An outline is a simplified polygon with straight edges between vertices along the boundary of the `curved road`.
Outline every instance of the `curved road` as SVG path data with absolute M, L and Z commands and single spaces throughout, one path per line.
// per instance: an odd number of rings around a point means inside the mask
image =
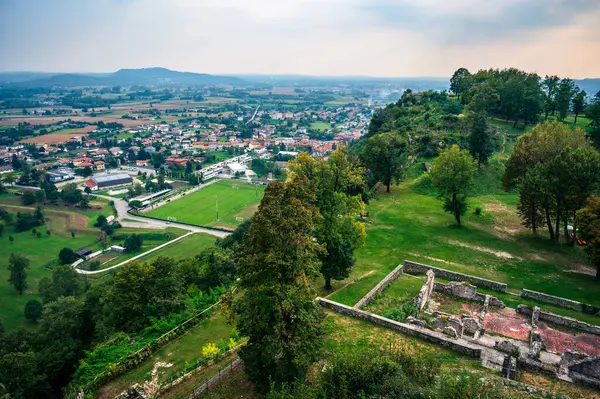
M 203 233 L 219 237 L 225 237 L 232 233 L 222 231 L 214 230 L 196 226 L 192 226 L 175 222 L 169 222 L 163 221 L 132 215 L 127 212 L 129 209 L 129 205 L 125 200 L 101 195 L 96 195 L 98 197 L 114 201 L 118 216 L 117 217 L 122 226 L 136 228 L 147 228 L 164 229 L 168 227 L 174 227 L 193 232 Z M 135 222 L 125 221 L 122 219 L 135 220 Z

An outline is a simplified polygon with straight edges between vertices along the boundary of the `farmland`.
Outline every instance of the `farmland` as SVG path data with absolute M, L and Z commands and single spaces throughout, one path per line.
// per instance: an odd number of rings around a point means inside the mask
M 227 228 L 231 229 L 240 224 L 242 220 L 250 217 L 254 212 L 264 193 L 264 187 L 253 185 L 237 180 L 221 180 L 189 195 L 155 209 L 147 213 L 148 216 L 163 219 L 174 218 L 178 221 L 196 225 Z M 218 221 L 217 218 L 217 201 L 218 205 Z

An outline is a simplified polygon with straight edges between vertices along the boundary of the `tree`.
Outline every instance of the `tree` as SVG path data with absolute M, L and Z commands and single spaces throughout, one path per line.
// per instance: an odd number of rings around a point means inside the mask
M 576 217 L 579 228 L 577 233 L 581 239 L 585 240 L 587 244 L 586 249 L 591 261 L 597 268 L 596 278 L 600 279 L 600 197 L 594 196 L 590 196 L 587 201 L 587 205 L 578 211 Z
M 22 201 L 23 205 L 31 205 L 35 203 L 36 203 L 36 198 L 35 194 L 31 191 L 26 191 L 22 196 Z
M 62 264 L 70 264 L 76 261 L 77 260 L 77 256 L 74 251 L 70 248 L 64 248 L 61 249 L 58 256 L 61 263 Z
M 390 192 L 390 186 L 394 180 L 397 182 L 403 177 L 405 165 L 408 159 L 408 140 L 397 132 L 389 132 L 375 135 L 369 138 L 361 154 L 361 158 L 366 166 L 372 173 L 376 181 L 382 181 L 386 186 L 388 192 Z
M 579 115 L 580 114 L 584 111 L 585 103 L 585 99 L 587 95 L 587 93 L 583 90 L 577 92 L 577 93 L 573 98 L 572 102 L 573 108 L 573 112 L 575 115 L 574 124 L 577 124 L 577 119 Z
M 13 154 L 11 160 L 11 165 L 14 170 L 20 170 L 21 168 L 21 162 L 18 158 L 16 154 Z
M 132 235 L 126 238 L 124 242 L 124 246 L 125 250 L 129 253 L 138 251 L 142 247 L 143 243 L 143 240 L 141 236 L 136 234 L 132 234 Z
M 469 71 L 465 68 L 460 68 L 456 70 L 450 80 L 450 90 L 457 95 L 458 99 L 464 104 L 464 94 L 466 94 L 470 88 L 472 84 L 472 76 Z
M 542 86 L 544 90 L 544 103 L 543 108 L 545 115 L 546 120 L 551 112 L 553 116 L 557 106 L 556 100 L 558 85 L 561 79 L 557 76 L 546 76 L 542 83 Z
M 577 93 L 577 88 L 573 80 L 566 78 L 562 79 L 558 85 L 556 100 L 557 105 L 557 109 L 559 112 L 559 120 L 564 120 L 568 114 L 570 105 L 573 97 Z
M 491 135 L 491 131 L 487 117 L 484 113 L 478 113 L 474 115 L 471 126 L 471 132 L 469 141 L 471 154 L 477 161 L 478 167 L 481 167 L 482 164 L 486 164 L 494 149 Z
M 538 236 L 538 229 L 544 226 L 547 220 L 550 224 L 550 213 L 545 214 L 544 210 L 549 209 L 548 205 L 551 200 L 547 185 L 547 172 L 543 165 L 538 165 L 527 170 L 525 177 L 520 182 L 518 187 L 519 193 L 519 199 L 517 205 L 517 212 L 521 219 L 523 225 L 527 228 L 531 228 L 534 236 Z
M 0 353 L 0 388 L 5 387 L 7 395 L 2 397 L 13 399 L 25 399 L 39 397 L 36 393 L 39 384 L 45 380 L 45 375 L 38 375 L 37 367 L 36 354 L 30 350 L 25 351 L 13 351 L 5 353 Z M 0 390 L 0 394 L 6 393 Z
M 240 351 L 248 377 L 260 390 L 267 391 L 270 381 L 277 385 L 302 378 L 320 350 L 322 338 L 321 321 L 324 313 L 314 301 L 315 294 L 310 281 L 317 273 L 321 248 L 312 235 L 319 212 L 312 204 L 315 200 L 315 186 L 310 181 L 299 179 L 287 182 L 276 181 L 269 184 L 248 232 L 236 254 L 236 262 L 238 266 L 238 286 L 241 292 L 236 299 L 233 306 L 237 319 L 237 328 L 242 336 L 248 337 L 248 342 Z
M 466 212 L 467 207 L 466 198 L 474 181 L 476 170 L 473 158 L 465 151 L 460 149 L 456 144 L 449 149 L 441 152 L 439 157 L 434 162 L 431 173 L 432 184 L 437 192 L 438 196 L 444 200 L 444 210 L 453 214 L 457 225 L 460 225 L 460 216 Z
M 75 232 L 73 231 L 70 233 L 72 238 L 73 240 L 75 237 Z
M 600 148 L 600 90 L 593 98 L 590 103 L 585 110 L 586 117 L 591 120 L 590 125 L 592 130 L 591 135 L 596 145 L 596 148 Z
M 9 240 L 12 245 L 14 241 L 14 238 L 11 234 L 11 236 L 9 236 Z
M 8 269 L 10 273 L 9 281 L 20 294 L 22 294 L 23 290 L 27 288 L 27 273 L 26 271 L 29 267 L 29 260 L 25 257 L 21 255 L 14 253 L 10 255 Z
M 342 147 L 330 154 L 329 161 L 314 158 L 305 153 L 299 155 L 295 161 L 290 162 L 291 179 L 304 179 L 312 181 L 316 186 L 316 197 L 315 204 L 321 216 L 316 231 L 316 238 L 325 250 L 321 255 L 321 272 L 325 280 L 325 289 L 331 289 L 331 279 L 340 280 L 346 278 L 355 262 L 354 251 L 362 245 L 366 234 L 363 224 L 356 220 L 364 206 L 359 193 L 354 190 L 364 185 L 364 169 L 350 161 L 346 150 Z
M 107 223 L 107 219 L 106 216 L 102 215 L 98 215 L 97 219 L 94 225 L 94 227 L 101 227 Z
M 10 172 L 5 174 L 4 175 L 2 180 L 7 184 L 12 185 L 16 182 L 17 179 L 16 176 L 13 172 Z
M 90 187 L 86 185 L 85 189 L 84 187 L 84 192 L 88 195 L 89 195 L 93 192 L 92 191 Z
M 35 300 L 29 300 L 26 304 L 24 310 L 24 314 L 26 319 L 32 322 L 36 323 L 40 317 L 42 313 L 43 307 L 41 303 L 39 301 Z

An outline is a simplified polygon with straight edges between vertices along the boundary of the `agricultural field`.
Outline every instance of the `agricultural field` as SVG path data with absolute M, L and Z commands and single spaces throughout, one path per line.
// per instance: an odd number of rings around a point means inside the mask
M 252 216 L 262 198 L 264 191 L 264 187 L 250 184 L 239 180 L 222 180 L 151 211 L 145 215 L 166 220 L 173 218 L 178 221 L 198 225 L 233 229 L 244 220 Z M 217 221 L 217 201 L 218 203 L 218 217 Z

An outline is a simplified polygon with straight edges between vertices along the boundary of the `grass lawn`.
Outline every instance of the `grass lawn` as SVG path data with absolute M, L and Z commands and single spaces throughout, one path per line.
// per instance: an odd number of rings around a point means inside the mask
M 193 193 L 148 212 L 146 215 L 163 219 L 174 217 L 178 221 L 198 225 L 230 228 L 234 228 L 242 222 L 236 218 L 248 218 L 253 214 L 264 193 L 264 187 L 253 185 L 237 180 L 222 180 Z M 216 197 L 218 197 L 219 220 L 216 220 Z M 239 188 L 232 188 L 235 184 Z
M 589 275 L 590 269 L 586 255 L 581 247 L 570 247 L 554 244 L 544 237 L 534 238 L 520 225 L 516 210 L 517 195 L 503 193 L 498 189 L 477 187 L 482 194 L 470 199 L 471 208 L 464 217 L 462 227 L 455 226 L 451 215 L 443 212 L 441 201 L 437 199 L 426 180 L 417 176 L 414 169 L 406 174 L 412 178 L 398 186 L 392 187 L 391 193 L 380 193 L 368 206 L 370 217 L 367 222 L 367 236 L 365 246 L 356 252 L 357 261 L 348 280 L 335 282 L 334 289 L 340 289 L 330 298 L 352 306 L 382 278 L 406 259 L 507 283 L 510 291 L 518 292 L 522 287 L 591 304 L 600 304 L 600 281 Z M 494 180 L 481 175 L 477 180 L 489 185 Z M 341 289 L 344 285 L 368 273 L 371 275 Z M 483 210 L 481 215 L 474 215 L 474 206 L 480 206 Z M 511 295 L 520 303 L 527 302 Z
M 35 228 L 43 233 L 41 238 L 36 238 L 30 231 L 16 232 L 12 226 L 6 227 L 3 235 L 0 239 L 0 305 L 0 318 L 8 330 L 19 327 L 24 323 L 23 310 L 26 303 L 32 299 L 41 300 L 37 290 L 39 281 L 44 277 L 51 277 L 51 271 L 43 266 L 57 264 L 57 257 L 60 250 L 66 246 L 75 250 L 87 246 L 93 249 L 100 249 L 100 245 L 96 242 L 96 232 L 87 229 L 87 219 L 79 217 L 71 212 L 64 212 L 47 210 L 45 213 L 46 225 Z M 11 253 L 17 253 L 26 256 L 30 261 L 30 266 L 27 272 L 27 279 L 28 287 L 24 295 L 19 295 L 9 282 L 8 261 Z M 14 242 L 10 244 L 8 236 L 14 236 Z M 71 237 L 70 230 L 76 231 L 75 238 Z M 45 234 L 46 230 L 52 231 L 50 237 Z M 77 222 L 83 229 L 77 228 Z
M 203 345 L 210 343 L 216 344 L 220 339 L 228 339 L 233 327 L 225 322 L 224 316 L 217 312 L 209 319 L 203 322 L 178 339 L 168 344 L 132 370 L 100 389 L 100 397 L 112 398 L 136 382 L 140 384 L 150 379 L 150 375 L 155 363 L 160 361 L 172 364 L 169 368 L 160 369 L 160 377 L 164 378 L 191 363 L 202 357 L 201 350 Z M 204 381 L 209 376 L 199 373 L 190 380 Z
M 147 262 L 152 260 L 159 256 L 167 256 L 178 260 L 181 259 L 193 257 L 201 252 L 205 249 L 214 245 L 216 238 L 211 235 L 200 233 L 196 233 L 181 240 L 158 251 L 153 252 L 146 257 L 141 258 L 140 261 Z
M 310 125 L 310 129 L 316 130 L 319 131 L 326 131 L 330 129 L 331 129 L 331 125 L 329 123 L 323 122 L 311 122 Z

